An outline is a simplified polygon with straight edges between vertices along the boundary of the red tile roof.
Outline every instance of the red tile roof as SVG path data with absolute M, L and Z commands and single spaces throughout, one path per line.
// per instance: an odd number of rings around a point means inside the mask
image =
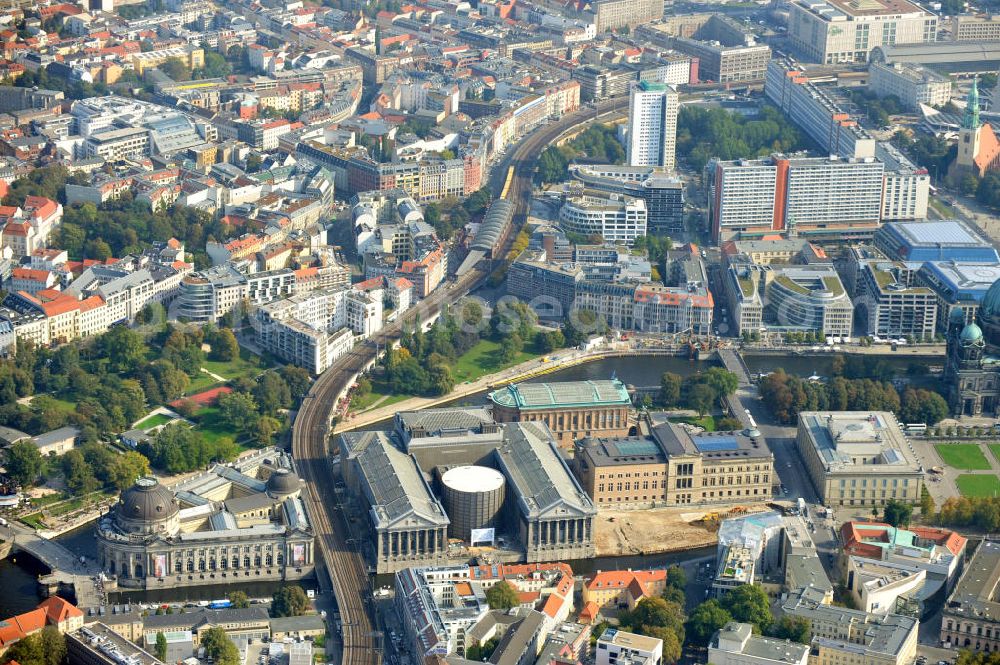
M 50 623 L 57 624 L 71 618 L 83 617 L 84 615 L 82 611 L 74 605 L 63 599 L 57 596 L 51 596 L 39 604 L 39 608 L 44 610 Z

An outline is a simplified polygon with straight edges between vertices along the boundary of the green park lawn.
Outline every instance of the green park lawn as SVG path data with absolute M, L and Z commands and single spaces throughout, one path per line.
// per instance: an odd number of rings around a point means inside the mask
M 961 474 L 956 479 L 956 484 L 961 494 L 966 497 L 992 497 L 1000 495 L 1000 481 L 995 474 Z
M 539 357 L 541 354 L 530 351 L 523 351 L 517 354 L 516 358 L 511 363 L 501 363 L 499 356 L 501 343 L 488 339 L 482 339 L 457 359 L 452 369 L 456 384 L 474 381 L 486 375 L 500 371 L 529 360 Z
M 978 444 L 938 444 L 934 447 L 946 465 L 962 470 L 989 470 L 991 466 Z
M 955 218 L 955 213 L 953 208 L 945 204 L 938 199 L 930 197 L 928 201 L 931 207 L 935 209 L 943 218 Z
M 374 380 L 372 383 L 372 390 L 367 394 L 362 397 L 352 398 L 351 409 L 356 412 L 360 412 L 371 408 L 377 404 L 378 407 L 387 406 L 404 400 L 411 396 L 392 393 L 388 385 L 383 380 Z
M 215 406 L 203 408 L 195 414 L 195 430 L 207 441 L 211 443 L 217 442 L 220 438 L 227 437 L 237 441 L 238 437 L 237 433 L 232 431 L 222 420 L 220 410 Z
M 990 450 L 993 457 L 1000 463 L 1000 444 L 987 444 Z
M 263 359 L 241 347 L 239 358 L 232 361 L 217 361 L 205 360 L 202 364 L 202 368 L 213 374 L 221 376 L 227 381 L 242 377 L 254 377 L 266 369 L 267 365 Z M 192 378 L 186 393 L 190 395 L 198 393 L 218 385 L 219 381 L 206 372 L 200 372 L 197 376 Z
M 164 425 L 175 419 L 170 416 L 161 413 L 157 413 L 147 417 L 135 425 L 137 429 L 147 430 Z

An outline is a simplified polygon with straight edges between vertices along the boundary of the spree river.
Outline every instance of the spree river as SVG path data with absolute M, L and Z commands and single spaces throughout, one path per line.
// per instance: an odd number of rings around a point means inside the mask
M 615 376 L 627 384 L 642 386 L 658 385 L 663 373 L 669 371 L 685 376 L 701 371 L 713 365 L 713 361 L 695 360 L 665 356 L 630 356 L 596 361 L 557 371 L 531 381 L 565 381 L 609 378 Z M 39 600 L 35 577 L 47 571 L 29 556 L 21 554 L 0 562 L 0 579 L 4 592 L 0 596 L 0 618 L 33 609 Z M 746 361 L 751 373 L 768 372 L 781 367 L 789 373 L 804 376 L 815 375 L 828 376 L 833 353 L 813 356 L 747 356 Z M 695 551 L 658 556 L 596 559 L 588 567 L 610 569 L 618 565 L 637 568 L 676 562 L 705 556 L 710 550 L 702 549 Z M 153 592 L 149 595 L 138 592 L 126 595 L 132 600 L 163 601 L 207 600 L 223 597 L 230 591 L 226 587 L 201 587 L 192 589 L 168 590 Z M 96 547 L 93 525 L 87 525 L 56 539 L 79 556 L 95 557 Z M 911 363 L 920 363 L 930 366 L 941 365 L 943 358 L 923 359 L 911 356 L 905 357 L 882 356 L 878 358 L 893 367 L 897 375 L 903 376 Z M 279 585 L 261 583 L 247 590 L 249 595 L 258 597 L 269 596 Z M 485 399 L 485 391 L 456 400 L 451 404 L 482 404 Z M 368 429 L 380 429 L 385 422 L 372 425 Z M 114 601 L 121 602 L 127 596 L 123 594 Z M 589 572 L 582 567 L 578 572 Z

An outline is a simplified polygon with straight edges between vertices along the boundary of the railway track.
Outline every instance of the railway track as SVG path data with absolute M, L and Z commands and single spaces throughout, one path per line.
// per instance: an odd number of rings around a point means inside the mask
M 318 551 L 330 579 L 340 612 L 342 625 L 342 665 L 378 665 L 383 662 L 381 636 L 375 623 L 368 569 L 362 555 L 349 541 L 347 525 L 343 522 L 330 463 L 330 420 L 338 398 L 361 371 L 376 359 L 378 350 L 399 339 L 404 327 L 418 319 L 426 321 L 476 288 L 488 275 L 487 271 L 477 268 L 441 287 L 397 320 L 341 358 L 317 379 L 302 403 L 292 427 L 292 448 L 299 472 L 306 485 L 305 497 L 313 523 Z M 560 122 L 539 129 L 522 140 L 509 158 L 512 169 L 503 183 L 501 193 L 515 204 L 514 229 L 497 255 L 505 257 L 529 211 L 535 161 L 542 150 L 570 125 L 587 121 L 587 112 L 578 112 Z

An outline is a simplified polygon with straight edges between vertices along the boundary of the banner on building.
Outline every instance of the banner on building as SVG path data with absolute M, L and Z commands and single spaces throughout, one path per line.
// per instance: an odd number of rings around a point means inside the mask
M 479 544 L 488 544 L 492 546 L 495 541 L 495 528 L 485 528 L 483 529 L 471 529 L 470 545 L 475 546 Z
M 305 546 L 302 544 L 294 544 L 292 548 L 292 559 L 293 565 L 300 566 L 304 565 L 305 561 Z
M 154 577 L 161 578 L 165 577 L 167 573 L 167 565 L 166 560 L 167 558 L 165 554 L 154 555 Z

